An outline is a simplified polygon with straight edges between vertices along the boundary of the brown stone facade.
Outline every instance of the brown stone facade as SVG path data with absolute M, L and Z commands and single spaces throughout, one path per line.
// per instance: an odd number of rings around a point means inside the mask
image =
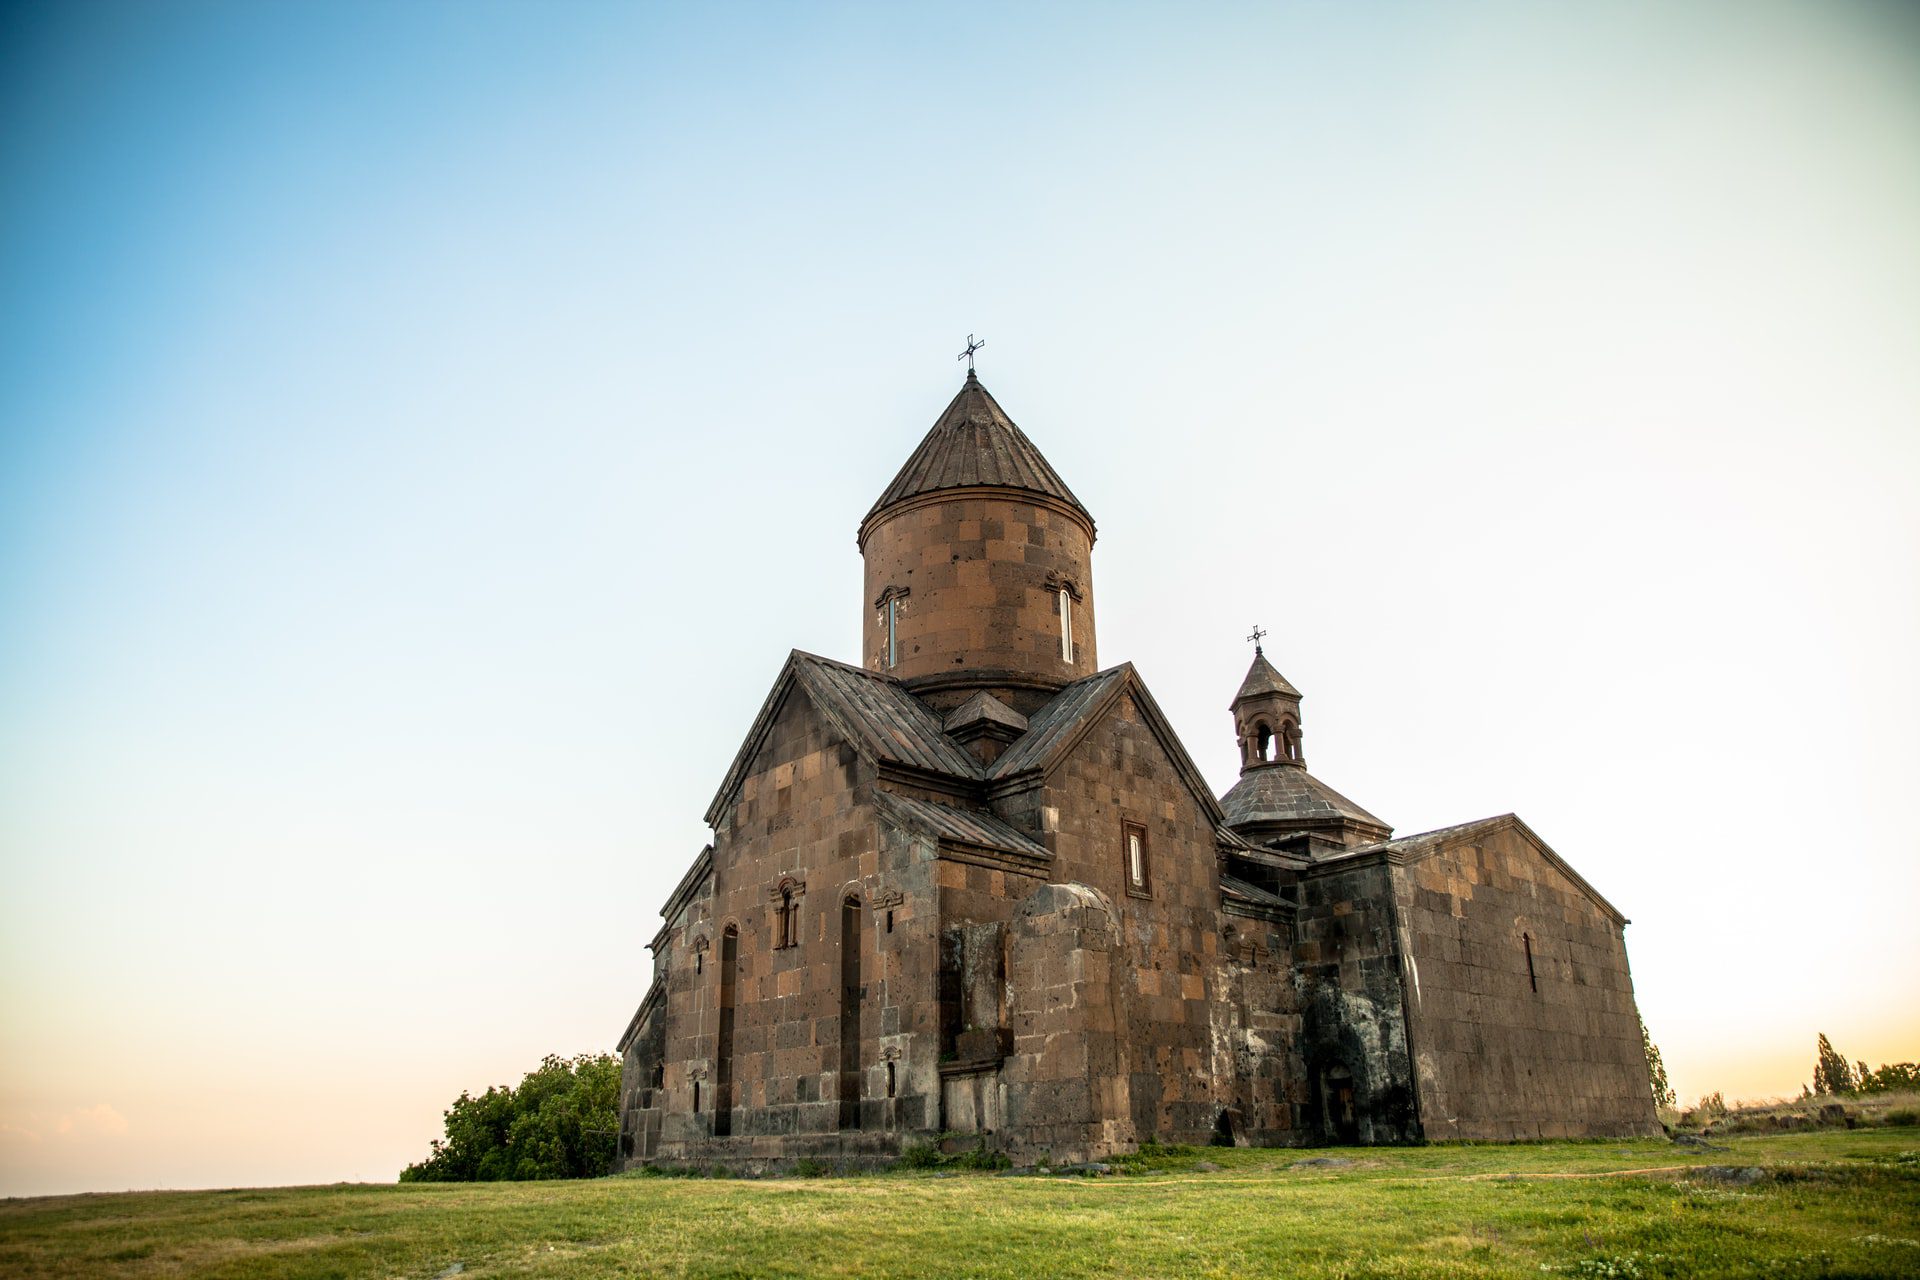
M 1611 1136 L 1646 1132 L 1646 1071 L 1621 919 L 1518 820 L 1510 817 L 1439 842 L 1397 870 L 1396 887 L 1413 977 L 1410 1025 L 1416 1055 L 1423 1133 L 1430 1139 L 1514 1139 Z
M 987 688 L 1022 713 L 1038 707 L 1059 687 L 1097 671 L 1091 566 L 1092 522 L 1063 503 L 1034 501 L 1031 495 L 994 496 L 987 491 L 923 494 L 875 519 L 862 538 L 870 619 L 864 630 L 864 665 L 907 682 L 937 707 L 950 708 L 976 689 Z M 1062 642 L 1063 629 L 1072 636 L 1071 658 Z
M 1025 1162 L 1097 1160 L 1147 1141 L 1289 1144 L 1644 1133 L 1656 1128 L 1618 912 L 1512 815 L 1395 841 L 1387 825 L 1305 772 L 1298 692 L 1258 653 L 1233 712 L 1244 777 L 1216 797 L 1131 665 L 1096 670 L 1089 515 L 973 376 L 861 525 L 867 571 L 862 665 L 790 654 L 708 810 L 713 836 L 671 895 L 650 945 L 655 978 L 622 1038 L 621 1160 L 774 1167 L 803 1158 L 877 1164 L 911 1144 L 959 1134 Z

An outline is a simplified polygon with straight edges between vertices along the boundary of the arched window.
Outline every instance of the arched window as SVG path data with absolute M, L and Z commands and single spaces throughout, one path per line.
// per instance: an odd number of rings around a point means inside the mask
M 1264 721 L 1256 724 L 1255 758 L 1259 761 L 1266 762 L 1271 759 L 1269 754 L 1273 739 L 1272 730 Z
M 1282 721 L 1281 736 L 1281 758 L 1291 761 L 1299 761 L 1301 757 L 1301 736 L 1297 723 L 1291 719 Z
M 799 945 L 798 902 L 790 886 L 783 885 L 780 890 L 775 933 L 775 947 L 779 950 Z

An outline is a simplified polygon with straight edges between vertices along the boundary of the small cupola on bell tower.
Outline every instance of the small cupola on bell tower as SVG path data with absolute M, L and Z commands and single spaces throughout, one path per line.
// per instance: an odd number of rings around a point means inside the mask
M 1261 641 L 1266 633 L 1256 626 L 1250 638 L 1256 646 L 1253 662 L 1230 707 L 1241 749 L 1243 774 L 1251 770 L 1277 765 L 1304 768 L 1300 705 L 1303 695 L 1265 659 Z

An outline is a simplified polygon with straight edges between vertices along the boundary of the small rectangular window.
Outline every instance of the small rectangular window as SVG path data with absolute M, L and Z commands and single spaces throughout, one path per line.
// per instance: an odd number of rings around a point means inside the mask
M 1071 616 L 1072 598 L 1068 590 L 1062 588 L 1059 592 L 1059 611 L 1061 622 L 1061 654 L 1063 661 L 1071 663 L 1073 658 L 1072 620 Z
M 1146 829 L 1140 824 L 1129 822 L 1123 824 L 1123 848 L 1127 889 L 1130 894 L 1137 896 L 1149 896 L 1151 881 L 1150 859 Z

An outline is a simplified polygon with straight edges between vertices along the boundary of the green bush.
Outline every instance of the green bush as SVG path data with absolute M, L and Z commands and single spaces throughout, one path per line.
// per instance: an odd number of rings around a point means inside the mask
M 597 1177 L 611 1172 L 615 1154 L 621 1063 L 611 1054 L 564 1057 L 549 1055 L 515 1087 L 496 1085 L 476 1098 L 464 1091 L 445 1113 L 445 1138 L 432 1141 L 430 1157 L 401 1171 L 401 1182 L 491 1181 Z
M 943 1162 L 943 1157 L 936 1144 L 929 1142 L 915 1142 L 904 1146 L 895 1167 L 910 1169 L 931 1169 L 940 1167 Z
M 941 1145 L 950 1140 L 964 1135 L 942 1134 L 936 1141 L 910 1143 L 904 1147 L 895 1163 L 895 1168 L 910 1169 L 997 1170 L 1011 1167 L 1011 1161 L 1004 1153 L 987 1149 L 983 1136 L 975 1147 L 961 1152 L 949 1154 L 941 1150 Z
M 1863 1094 L 1895 1092 L 1920 1092 L 1920 1064 L 1909 1062 L 1884 1064 L 1875 1070 L 1867 1071 L 1863 1062 L 1856 1078 L 1856 1092 Z
M 1887 1112 L 1883 1118 L 1883 1123 L 1890 1126 L 1912 1126 L 1920 1123 L 1920 1112 L 1912 1109 L 1900 1109 Z
M 815 1178 L 828 1176 L 832 1172 L 830 1166 L 810 1157 L 802 1157 L 794 1163 L 793 1172 L 795 1176 L 803 1178 Z

